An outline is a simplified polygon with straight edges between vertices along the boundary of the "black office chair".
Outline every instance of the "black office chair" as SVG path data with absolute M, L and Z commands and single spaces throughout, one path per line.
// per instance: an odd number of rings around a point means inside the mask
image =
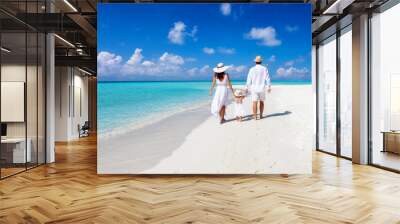
M 85 121 L 84 125 L 82 126 L 78 125 L 79 138 L 84 137 L 90 136 L 89 135 L 90 124 L 89 121 Z

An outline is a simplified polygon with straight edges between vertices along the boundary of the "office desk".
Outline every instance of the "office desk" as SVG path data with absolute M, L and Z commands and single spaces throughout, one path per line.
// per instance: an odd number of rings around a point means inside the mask
M 383 151 L 381 152 L 390 152 L 398 154 L 400 154 L 400 133 L 399 131 L 393 132 L 395 131 L 384 131 L 383 134 Z
M 5 139 L 1 139 L 1 141 L 2 153 L 1 151 L 2 156 L 7 162 L 16 164 L 21 163 L 31 162 L 31 145 L 32 143 L 30 138 L 27 139 L 27 143 L 26 152 L 25 149 L 25 138 L 7 138 Z

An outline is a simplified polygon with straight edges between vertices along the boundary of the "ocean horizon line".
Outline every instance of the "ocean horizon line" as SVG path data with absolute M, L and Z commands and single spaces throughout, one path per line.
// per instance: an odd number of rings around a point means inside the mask
M 209 80 L 160 80 L 150 81 L 146 80 L 140 81 L 135 81 L 129 80 L 131 81 L 111 80 L 99 80 L 96 82 L 101 83 L 165 83 L 172 82 L 170 83 L 183 82 L 212 82 Z M 282 84 L 286 83 L 291 84 L 297 83 L 295 84 L 312 84 L 312 82 L 311 80 L 303 81 L 292 81 L 286 80 L 284 81 L 271 81 L 272 84 L 276 83 L 278 84 Z M 246 82 L 246 80 L 230 80 L 233 82 Z

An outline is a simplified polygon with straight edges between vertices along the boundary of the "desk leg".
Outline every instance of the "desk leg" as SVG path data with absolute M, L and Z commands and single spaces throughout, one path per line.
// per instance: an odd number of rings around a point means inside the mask
M 387 134 L 383 133 L 383 150 L 380 152 L 386 152 L 386 135 Z

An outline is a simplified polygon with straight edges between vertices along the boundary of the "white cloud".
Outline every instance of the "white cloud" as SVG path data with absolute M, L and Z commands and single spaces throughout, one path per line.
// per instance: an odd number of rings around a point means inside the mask
M 170 53 L 166 52 L 159 58 L 161 62 L 165 62 L 173 64 L 180 65 L 184 64 L 184 60 L 181 56 L 173 54 L 168 54 Z
M 255 28 L 253 27 L 245 36 L 250 39 L 259 40 L 260 40 L 259 44 L 272 47 L 273 46 L 277 46 L 281 45 L 281 40 L 278 40 L 276 36 L 277 36 L 275 28 L 268 26 L 269 27 L 261 28 Z
M 122 61 L 122 57 L 109 52 L 104 51 L 100 51 L 97 57 L 98 70 L 99 74 L 100 75 L 104 75 L 115 74 L 119 71 L 115 71 L 120 67 Z
M 234 48 L 229 48 L 221 47 L 217 48 L 217 50 L 213 48 L 205 47 L 204 46 L 203 51 L 204 53 L 209 54 L 215 54 L 217 52 L 223 54 L 235 54 L 235 52 L 236 52 Z
M 156 64 L 154 62 L 146 60 L 147 61 L 143 61 L 142 65 L 145 66 L 153 66 Z
M 304 67 L 305 68 L 297 68 L 290 66 L 292 67 L 287 68 L 281 67 L 277 69 L 276 73 L 278 77 L 285 78 L 292 78 L 290 77 L 297 78 L 301 78 L 308 74 L 308 69 Z
M 204 53 L 209 54 L 214 54 L 215 52 L 216 51 L 212 48 L 204 47 L 203 50 Z
M 195 26 L 191 29 L 193 30 L 189 33 L 187 35 L 193 38 L 194 41 L 197 41 L 196 35 L 198 31 L 198 30 L 197 26 Z
M 132 65 L 140 63 L 143 58 L 142 53 L 141 54 L 142 50 L 143 49 L 137 48 L 136 48 L 134 52 L 130 58 L 127 62 L 127 64 L 131 64 Z
M 129 60 L 123 62 L 121 56 L 112 53 L 106 52 L 100 52 L 98 55 L 98 61 L 99 75 L 102 76 L 106 75 L 125 76 L 145 75 L 152 76 L 161 76 L 174 75 L 178 74 L 183 71 L 182 66 L 185 62 L 182 56 L 166 52 L 161 55 L 158 59 L 152 60 L 142 60 L 145 58 L 142 53 L 142 49 L 137 48 L 132 55 Z
M 183 22 L 179 21 L 177 22 L 175 22 L 174 25 L 170 30 L 168 34 L 168 38 L 170 41 L 171 42 L 175 44 L 183 44 L 184 42 L 184 33 L 186 26 Z
M 228 48 L 220 47 L 219 49 L 218 47 L 218 52 L 224 54 L 233 54 L 235 53 L 235 49 L 233 48 Z
M 237 66 L 233 65 L 229 65 L 229 67 L 228 71 L 233 73 L 236 74 L 245 72 L 247 68 L 246 66 L 242 65 Z
M 298 30 L 300 28 L 297 26 L 292 26 L 288 25 L 285 27 L 286 31 L 290 32 L 294 32 Z
M 186 70 L 186 71 L 189 76 L 199 76 L 203 78 L 205 77 L 209 77 L 206 75 L 211 75 L 213 74 L 212 67 L 211 67 L 208 65 L 204 65 L 204 66 L 200 68 L 196 67 Z M 246 76 L 247 68 L 246 66 L 242 65 L 240 65 L 236 66 L 232 64 L 227 66 L 230 68 L 227 71 L 231 77 L 232 78 L 242 78 Z
M 201 68 L 200 69 L 200 73 L 205 74 L 210 72 L 211 70 L 210 66 L 209 65 L 205 65 Z
M 118 64 L 122 61 L 122 57 L 118 55 L 113 54 L 105 51 L 101 51 L 98 55 L 97 59 L 99 63 L 99 64 L 104 65 L 113 65 Z
M 198 68 L 196 67 L 194 68 L 190 68 L 192 69 L 187 70 L 187 72 L 190 76 L 194 76 L 194 75 L 198 74 Z
M 231 5 L 228 3 L 222 3 L 220 7 L 220 12 L 221 10 L 222 15 L 227 16 L 231 14 Z
M 203 67 L 199 68 L 195 67 L 188 70 L 187 69 L 187 73 L 191 76 L 200 75 L 212 74 L 211 69 L 209 65 L 204 65 Z
M 177 22 L 175 22 L 173 26 L 170 30 L 168 34 L 168 38 L 170 42 L 176 44 L 180 45 L 184 44 L 186 35 L 187 36 L 192 37 L 195 41 L 197 40 L 196 36 L 197 32 L 198 31 L 197 26 L 194 26 L 191 31 L 192 32 L 186 32 L 186 26 L 184 22 L 180 21 Z

